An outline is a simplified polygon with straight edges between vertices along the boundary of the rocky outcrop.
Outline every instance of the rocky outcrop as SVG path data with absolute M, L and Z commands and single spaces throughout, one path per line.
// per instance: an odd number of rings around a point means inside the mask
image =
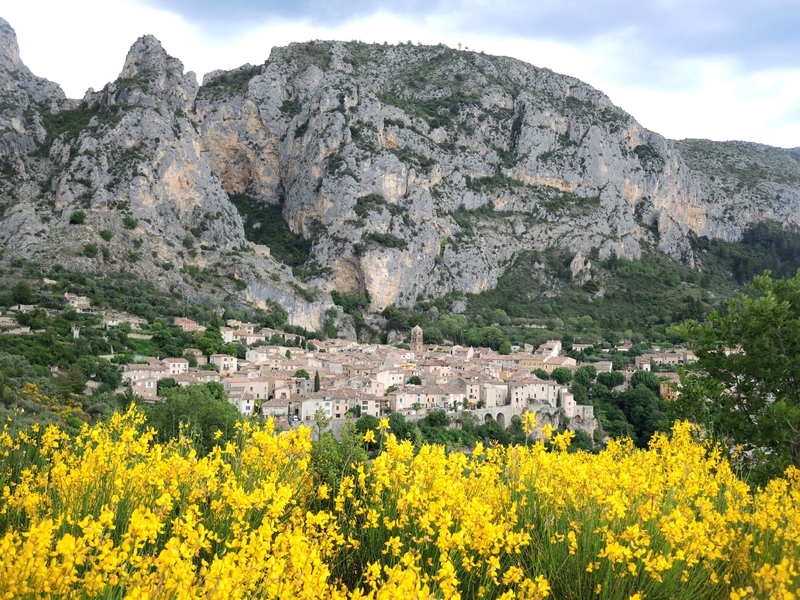
M 274 49 L 268 62 L 235 91 L 227 94 L 223 85 L 201 88 L 196 108 L 203 138 L 226 188 L 272 204 L 284 200 L 284 216 L 294 230 L 314 240 L 312 259 L 333 272 L 321 285 L 355 293 L 369 291 L 375 306 L 412 303 L 419 293 L 441 294 L 456 289 L 473 293 L 492 287 L 521 251 L 558 246 L 584 256 L 637 258 L 645 248 L 656 247 L 687 263 L 695 263 L 689 236 L 704 235 L 736 239 L 747 225 L 764 217 L 796 222 L 799 205 L 795 197 L 779 211 L 732 211 L 737 202 L 722 191 L 711 191 L 674 142 L 647 130 L 598 91 L 579 81 L 511 59 L 435 47 L 387 46 L 332 42 L 314 42 Z M 585 268 L 579 281 L 592 276 Z
M 193 115 L 198 86 L 194 73 L 184 73 L 182 62 L 168 55 L 155 38 L 147 35 L 134 42 L 118 79 L 96 92 L 90 89 L 80 103 L 66 101 L 59 87 L 35 77 L 20 63 L 12 31 L 2 22 L 5 83 L 19 101 L 2 111 L 3 136 L 18 134 L 7 143 L 2 182 L 3 219 L 0 228 L 0 243 L 46 264 L 59 262 L 81 270 L 123 270 L 170 290 L 180 289 L 190 298 L 202 291 L 233 297 L 263 308 L 273 301 L 289 309 L 291 322 L 312 329 L 320 328 L 332 303 L 328 294 L 308 288 L 276 261 L 255 255 L 245 239 L 241 217 L 230 201 L 204 148 Z M 20 113 L 21 124 L 14 130 L 14 117 Z
M 673 142 L 645 129 L 599 91 L 575 79 L 511 59 L 435 46 L 313 42 L 274 49 L 265 64 L 206 74 L 202 85 L 150 35 L 135 41 L 118 78 L 97 92 L 89 90 L 81 103 L 66 100 L 55 85 L 36 78 L 20 64 L 12 30 L 3 21 L 0 81 L 13 97 L 0 113 L 6 166 L 0 174 L 5 211 L 0 226 L 0 240 L 26 254 L 53 261 L 67 253 L 81 268 L 97 267 L 100 259 L 83 256 L 81 248 L 91 241 L 103 247 L 103 268 L 128 268 L 170 286 L 197 291 L 198 283 L 188 274 L 212 268 L 235 285 L 223 291 L 255 304 L 277 302 L 287 307 L 296 323 L 320 328 L 331 305 L 327 291 L 369 293 L 375 308 L 413 303 L 420 293 L 438 295 L 454 290 L 475 293 L 492 287 L 522 252 L 557 247 L 568 253 L 573 280 L 584 284 L 592 275 L 591 261 L 615 255 L 634 259 L 653 247 L 695 264 L 690 238 L 696 234 L 737 240 L 748 225 L 764 218 L 796 223 L 800 214 L 800 169 L 796 152 L 755 146 L 694 141 Z M 280 206 L 289 229 L 311 242 L 303 283 L 275 262 L 249 254 L 241 219 L 228 197 L 244 194 L 257 203 Z M 75 225 L 75 211 L 85 212 L 84 224 Z M 108 230 L 112 241 L 97 238 Z

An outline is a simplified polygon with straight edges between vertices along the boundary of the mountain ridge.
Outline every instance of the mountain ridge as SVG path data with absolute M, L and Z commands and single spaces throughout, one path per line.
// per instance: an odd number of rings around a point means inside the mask
M 522 252 L 558 247 L 572 254 L 569 265 L 578 284 L 602 279 L 592 264 L 613 256 L 635 259 L 654 247 L 700 270 L 704 265 L 691 246 L 692 235 L 735 241 L 754 223 L 769 220 L 789 224 L 800 222 L 800 152 L 738 142 L 671 141 L 642 127 L 600 91 L 576 79 L 514 60 L 436 46 L 395 46 L 339 42 L 309 42 L 274 48 L 265 64 L 205 74 L 202 85 L 150 35 L 138 39 L 127 55 L 119 78 L 78 101 L 68 100 L 58 86 L 37 78 L 22 65 L 12 28 L 0 19 L 1 53 L 0 171 L 0 241 L 22 255 L 46 264 L 69 259 L 76 269 L 126 269 L 163 287 L 191 294 L 207 293 L 212 279 L 215 294 L 265 307 L 273 301 L 287 308 L 294 323 L 316 330 L 334 313 L 329 292 L 368 293 L 375 308 L 413 304 L 419 296 L 489 290 Z M 252 206 L 278 206 L 291 234 L 310 248 L 292 265 L 302 281 L 283 265 L 254 253 L 231 196 L 248 198 Z M 543 264 L 540 280 L 546 292 L 549 276 Z M 90 257 L 85 250 L 89 243 L 101 248 Z M 250 234 L 263 224 L 253 217 Z

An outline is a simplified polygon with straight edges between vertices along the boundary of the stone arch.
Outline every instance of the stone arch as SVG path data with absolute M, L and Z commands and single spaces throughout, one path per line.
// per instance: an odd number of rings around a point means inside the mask
M 487 423 L 493 420 L 494 420 L 492 415 L 488 413 L 487 413 L 484 418 L 484 423 Z
M 501 428 L 504 429 L 506 428 L 505 419 L 505 414 L 501 412 L 499 414 L 498 412 L 496 419 Z

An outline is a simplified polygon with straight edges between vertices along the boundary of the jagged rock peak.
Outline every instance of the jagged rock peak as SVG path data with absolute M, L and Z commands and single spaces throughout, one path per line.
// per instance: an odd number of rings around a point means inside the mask
M 162 46 L 159 40 L 150 34 L 137 39 L 128 53 L 119 77 L 115 82 L 106 86 L 103 91 L 97 94 L 90 91 L 84 99 L 91 104 L 99 99 L 104 103 L 115 104 L 123 104 L 163 108 L 169 104 L 177 102 L 182 111 L 188 109 L 193 102 L 199 88 L 195 73 L 191 72 L 184 73 L 184 65 L 180 60 L 169 55 Z
M 38 103 L 43 102 L 52 103 L 53 108 L 67 98 L 59 85 L 34 75 L 25 65 L 20 58 L 19 48 L 15 31 L 8 22 L 0 17 L 0 91 L 15 95 L 19 109 L 25 109 L 31 101 Z
M 19 48 L 15 32 L 9 23 L 0 16 L 0 65 L 9 70 L 18 70 L 21 64 L 19 53 Z
M 180 60 L 169 55 L 164 49 L 158 39 L 151 35 L 145 35 L 136 40 L 127 55 L 120 77 L 124 79 L 131 79 L 150 72 L 175 74 L 182 77 L 184 66 Z

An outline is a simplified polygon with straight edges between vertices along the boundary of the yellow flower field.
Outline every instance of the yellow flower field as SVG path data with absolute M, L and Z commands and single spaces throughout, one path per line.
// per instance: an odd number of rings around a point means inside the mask
M 626 442 L 614 441 L 599 455 L 546 450 L 542 442 L 525 447 L 477 447 L 471 457 L 429 445 L 417 450 L 385 431 L 384 451 L 370 466 L 358 465 L 332 487 L 315 479 L 311 463 L 311 430 L 274 433 L 272 423 L 242 425 L 237 440 L 201 459 L 186 438 L 162 446 L 142 427 L 143 417 L 135 408 L 104 425 L 87 428 L 74 440 L 54 428 L 0 436 L 0 595 L 4 598 L 45 597 L 166 598 L 605 598 L 614 599 L 731 598 L 794 598 L 800 589 L 800 472 L 793 470 L 755 494 L 737 478 L 718 449 L 696 440 L 690 424 L 676 423 L 671 437 L 657 436 L 645 452 Z M 551 438 L 555 448 L 566 448 L 569 433 Z

